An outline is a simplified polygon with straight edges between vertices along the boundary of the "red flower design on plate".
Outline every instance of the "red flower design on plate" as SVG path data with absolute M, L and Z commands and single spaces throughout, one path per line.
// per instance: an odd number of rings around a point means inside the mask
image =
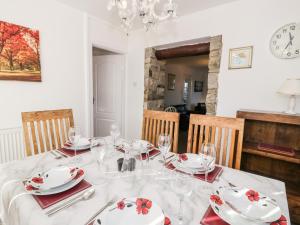
M 219 196 L 217 195 L 211 195 L 210 197 L 210 201 L 211 200 L 215 203 L 220 206 L 224 203 L 223 202 Z
M 140 214 L 142 213 L 144 215 L 148 214 L 149 210 L 152 206 L 152 201 L 148 200 L 149 199 L 138 198 L 136 201 L 137 208 L 136 209 L 139 215 Z
M 270 225 L 287 225 L 287 221 L 285 216 L 283 215 L 276 221 L 271 223 Z
M 81 169 L 79 169 L 75 178 L 73 179 L 78 179 L 80 177 L 84 175 L 84 171 Z
M 164 225 L 171 225 L 171 222 L 169 218 L 167 217 L 165 217 Z
M 122 200 L 117 203 L 117 208 L 121 210 L 122 210 L 126 207 L 125 206 L 124 200 Z
M 259 198 L 259 193 L 253 190 L 250 190 L 246 192 L 246 195 L 251 202 L 254 201 L 259 201 L 260 197 Z
M 36 188 L 31 185 L 27 185 L 25 186 L 27 191 L 39 190 L 37 189 L 39 188 Z
M 181 160 L 184 161 L 188 160 L 188 156 L 185 154 L 179 154 L 179 157 L 178 155 L 180 162 Z
M 32 182 L 40 184 L 44 183 L 43 178 L 39 177 L 34 177 L 30 180 L 32 180 Z

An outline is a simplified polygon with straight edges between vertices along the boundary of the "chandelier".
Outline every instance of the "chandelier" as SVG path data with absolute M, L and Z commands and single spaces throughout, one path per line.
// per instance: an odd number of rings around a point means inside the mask
M 112 10 L 113 8 L 117 8 L 119 17 L 120 17 L 121 23 L 126 32 L 127 32 L 132 28 L 135 18 L 139 17 L 142 23 L 147 31 L 160 21 L 163 21 L 172 18 L 176 17 L 176 13 L 177 5 L 173 0 L 109 0 L 108 10 Z M 162 6 L 161 10 L 157 11 L 157 9 Z M 162 5 L 161 2 L 166 2 Z

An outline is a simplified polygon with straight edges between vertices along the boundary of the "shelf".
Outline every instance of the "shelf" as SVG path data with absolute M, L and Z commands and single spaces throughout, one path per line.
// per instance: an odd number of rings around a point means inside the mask
M 281 160 L 292 163 L 299 164 L 300 164 L 300 152 L 298 151 L 296 151 L 296 155 L 294 157 L 282 155 L 274 153 L 266 152 L 259 149 L 257 148 L 258 144 L 254 143 L 244 143 L 243 150 L 243 152 L 247 153 L 261 156 L 274 159 Z

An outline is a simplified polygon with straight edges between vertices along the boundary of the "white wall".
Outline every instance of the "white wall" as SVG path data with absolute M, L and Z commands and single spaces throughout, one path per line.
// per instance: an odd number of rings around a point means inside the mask
M 183 104 L 183 93 L 185 79 L 191 81 L 190 99 L 189 104 L 187 104 L 188 109 L 192 109 L 189 107 L 201 102 L 205 102 L 205 100 L 207 89 L 207 79 L 208 69 L 204 68 L 195 68 L 187 66 L 180 64 L 166 64 L 166 72 L 167 74 L 171 73 L 176 75 L 175 86 L 175 90 L 168 90 L 168 79 L 166 79 L 166 83 L 165 85 L 166 89 L 165 94 L 165 102 L 166 106 L 170 105 L 174 105 Z M 204 81 L 204 88 L 203 92 L 194 92 L 194 81 Z
M 91 81 L 92 77 L 92 45 L 121 53 L 126 53 L 127 49 L 127 39 L 126 35 L 106 22 L 97 19 L 61 3 L 54 1 L 50 1 L 28 0 L 24 1 L 16 0 L 0 0 L 1 9 L 0 20 L 1 20 L 40 30 L 41 50 L 42 82 L 38 83 L 14 81 L 0 81 L 0 129 L 21 126 L 21 112 L 26 111 L 30 111 L 51 109 L 72 108 L 74 113 L 75 123 L 81 127 L 83 133 L 88 134 L 91 128 L 90 122 L 92 95 Z
M 56 2 L 52 1 L 26 0 L 27 1 L 13 0 L 0 0 L 1 9 L 0 20 L 9 22 L 40 30 L 41 44 L 41 58 L 42 82 L 38 83 L 15 81 L 0 81 L 0 129 L 5 128 L 21 126 L 21 112 L 26 111 L 66 108 L 73 108 L 76 123 L 84 128 L 84 88 L 82 84 L 84 83 L 84 68 L 83 13 Z
M 276 94 L 277 89 L 287 77 L 294 76 L 300 76 L 300 58 L 288 60 L 277 59 L 270 53 L 269 46 L 269 41 L 272 35 L 277 29 L 285 24 L 292 22 L 300 22 L 300 0 L 294 0 L 285 1 L 279 0 L 241 0 L 235 2 L 223 5 L 177 19 L 175 22 L 168 22 L 161 24 L 156 32 L 146 34 L 141 30 L 134 32 L 129 38 L 128 72 L 129 80 L 127 84 L 128 88 L 127 98 L 128 97 L 127 111 L 133 112 L 126 117 L 129 125 L 127 131 L 129 137 L 139 136 L 142 118 L 143 101 L 144 61 L 144 48 L 193 39 L 210 36 L 223 35 L 223 50 L 219 83 L 218 104 L 217 115 L 235 116 L 236 111 L 241 108 L 272 110 L 280 111 L 284 110 L 287 104 L 287 97 Z M 241 70 L 228 70 L 228 53 L 230 48 L 239 47 L 253 45 L 254 49 L 253 68 Z M 297 111 L 300 112 L 300 98 L 297 99 Z

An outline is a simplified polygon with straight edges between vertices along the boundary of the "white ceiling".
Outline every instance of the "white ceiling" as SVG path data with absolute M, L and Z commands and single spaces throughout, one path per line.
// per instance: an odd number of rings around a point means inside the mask
M 110 12 L 107 9 L 108 0 L 56 0 L 85 12 L 89 13 L 89 14 L 107 21 L 113 24 L 118 25 L 120 24 L 117 15 L 116 11 Z M 219 5 L 235 1 L 237 0 L 175 0 L 178 4 L 178 16 L 186 15 L 192 13 Z

